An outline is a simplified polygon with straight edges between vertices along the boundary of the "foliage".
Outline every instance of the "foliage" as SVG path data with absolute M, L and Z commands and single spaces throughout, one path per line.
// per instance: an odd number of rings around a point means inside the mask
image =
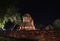
M 16 0 L 0 0 L 0 28 L 3 28 L 6 22 L 8 22 L 8 18 L 9 19 L 13 22 L 13 19 L 17 24 L 17 21 L 15 20 L 21 21 L 17 19 L 21 19 L 20 18 L 20 16 L 17 11 L 15 7 L 15 5 L 14 5 Z M 18 17 L 19 18 L 17 18 L 17 17 Z
M 56 28 L 60 29 L 60 19 L 56 19 L 53 23 L 53 26 Z
M 5 13 L 4 16 L 2 15 L 4 17 L 0 17 L 0 28 L 3 28 L 7 21 L 8 22 L 10 18 L 11 23 L 12 22 L 15 22 L 15 24 L 20 24 L 21 23 L 21 19 L 20 15 L 17 11 L 17 9 L 13 6 L 12 6 L 7 8 Z

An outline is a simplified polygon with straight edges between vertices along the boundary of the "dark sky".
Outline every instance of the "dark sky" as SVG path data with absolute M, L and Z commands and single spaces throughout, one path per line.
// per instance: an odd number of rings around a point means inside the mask
M 18 0 L 20 1 L 16 1 L 16 5 L 18 9 L 19 7 L 19 10 L 17 11 L 21 12 L 21 16 L 22 15 L 27 12 L 29 12 L 34 20 L 36 24 L 42 24 L 40 23 L 45 24 L 53 23 L 51 22 L 57 18 L 59 18 L 60 13 L 59 10 L 60 12 L 59 2 L 55 1 L 51 1 L 41 0 L 43 1 L 37 0 L 29 0 L 31 1 L 27 0 L 28 1 L 24 0 Z

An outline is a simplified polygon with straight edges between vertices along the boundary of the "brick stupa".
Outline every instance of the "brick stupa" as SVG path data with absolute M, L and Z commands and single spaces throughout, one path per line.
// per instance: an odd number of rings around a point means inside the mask
M 26 13 L 22 18 L 22 22 L 20 26 L 19 26 L 17 30 L 19 31 L 20 30 L 35 30 L 34 22 L 30 15 L 31 14 Z

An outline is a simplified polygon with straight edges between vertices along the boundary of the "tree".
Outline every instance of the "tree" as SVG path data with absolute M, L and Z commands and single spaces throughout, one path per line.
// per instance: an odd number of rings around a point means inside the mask
M 0 17 L 0 28 L 3 28 L 5 25 L 9 20 L 9 18 L 12 23 L 14 22 L 16 24 L 20 24 L 21 23 L 21 19 L 20 15 L 17 11 L 17 9 L 13 6 L 7 8 L 4 16 L 2 17 Z M 13 27 L 13 26 L 12 25 L 12 27 Z
M 12 13 L 12 11 L 11 11 L 12 9 L 11 9 L 12 7 L 16 9 L 15 7 L 15 5 L 14 5 L 16 0 L 0 0 L 0 28 L 4 27 L 5 22 L 7 22 L 8 21 L 8 16 L 7 15 L 9 15 L 9 14 L 11 12 Z M 10 11 L 9 11 L 9 8 L 10 8 Z M 14 13 L 15 14 L 17 11 L 16 12 L 14 11 L 15 13 Z M 9 13 L 7 13 L 9 11 Z M 14 6 L 14 7 L 13 6 Z M 14 10 L 14 9 L 13 10 Z M 8 10 L 8 11 L 7 10 Z M 15 15 L 16 16 L 16 15 Z M 18 16 L 18 15 L 17 15 Z M 12 19 L 12 18 L 11 18 Z
M 60 19 L 56 19 L 53 23 L 53 26 L 58 29 L 60 29 Z

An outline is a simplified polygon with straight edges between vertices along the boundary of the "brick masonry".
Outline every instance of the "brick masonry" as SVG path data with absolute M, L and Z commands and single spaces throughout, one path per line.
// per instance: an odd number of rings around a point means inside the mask
M 22 39 L 20 38 L 29 39 L 34 39 L 40 41 L 60 41 L 60 30 L 47 30 L 49 31 L 41 30 L 31 30 L 25 31 L 27 30 L 23 30 L 19 31 L 0 31 L 0 36 L 5 36 L 17 38 Z

